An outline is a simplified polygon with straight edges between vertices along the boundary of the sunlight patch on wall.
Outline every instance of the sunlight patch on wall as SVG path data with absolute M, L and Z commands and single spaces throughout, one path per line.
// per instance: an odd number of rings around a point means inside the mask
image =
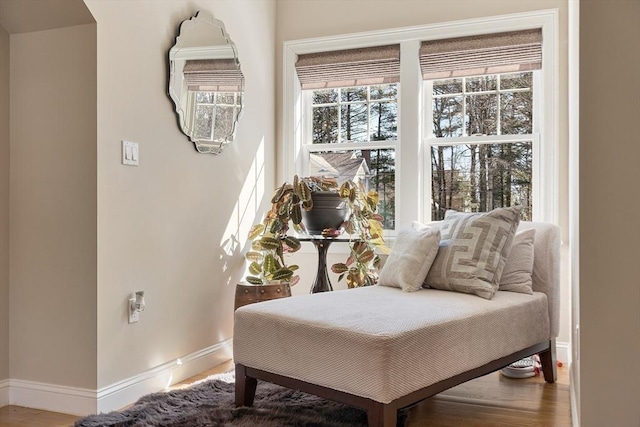
M 265 193 L 265 178 L 264 174 L 265 162 L 265 142 L 263 137 L 258 147 L 253 161 L 247 173 L 247 176 L 244 182 L 225 229 L 220 244 L 223 254 L 221 258 L 225 257 L 227 258 L 223 264 L 223 271 L 227 271 L 229 267 L 228 262 L 240 255 L 243 249 L 243 243 L 247 241 L 247 236 L 252 225 L 261 220 L 259 210 L 262 199 Z

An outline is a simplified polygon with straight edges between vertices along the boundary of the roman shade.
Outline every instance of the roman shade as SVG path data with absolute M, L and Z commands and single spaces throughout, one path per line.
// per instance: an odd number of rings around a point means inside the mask
M 303 89 L 316 89 L 395 83 L 399 82 L 400 66 L 400 45 L 395 45 L 382 46 L 307 54 L 299 55 L 295 67 Z
M 422 42 L 420 50 L 420 62 L 423 76 L 425 80 L 492 74 L 527 71 L 540 69 L 542 65 L 542 34 L 541 29 L 529 30 L 456 38 L 426 41 Z
M 183 70 L 184 78 L 189 91 L 222 91 L 237 92 L 242 91 L 243 83 L 243 75 L 238 64 L 235 59 L 231 58 L 227 59 L 187 60 Z

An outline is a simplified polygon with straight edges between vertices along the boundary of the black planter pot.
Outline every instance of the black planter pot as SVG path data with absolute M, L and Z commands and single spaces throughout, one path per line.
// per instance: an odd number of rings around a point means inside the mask
M 347 215 L 347 207 L 345 202 L 337 192 L 329 191 L 312 192 L 313 207 L 310 211 L 302 210 L 303 222 L 309 234 L 316 235 L 321 234 L 324 229 L 332 228 L 339 229 L 341 225 L 345 220 Z

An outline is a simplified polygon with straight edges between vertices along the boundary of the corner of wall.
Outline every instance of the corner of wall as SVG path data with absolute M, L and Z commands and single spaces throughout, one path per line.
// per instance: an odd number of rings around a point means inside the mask
M 0 25 L 0 407 L 7 404 L 4 398 L 6 387 L 3 386 L 3 381 L 9 378 L 9 301 L 9 186 L 9 33 Z

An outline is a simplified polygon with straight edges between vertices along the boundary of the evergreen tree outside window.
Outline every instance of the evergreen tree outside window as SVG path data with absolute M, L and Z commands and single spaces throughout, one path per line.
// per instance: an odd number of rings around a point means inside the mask
M 395 225 L 395 147 L 397 140 L 398 118 L 398 84 L 389 84 L 325 89 L 309 91 L 305 96 L 310 99 L 311 122 L 310 143 L 305 145 L 309 158 L 309 175 L 330 176 L 336 177 L 340 183 L 349 180 L 363 183 L 366 189 L 378 191 L 380 198 L 379 211 L 384 218 L 384 229 L 393 229 Z M 315 166 L 320 162 L 326 163 L 323 168 Z M 335 157 L 334 153 L 341 153 Z
M 395 229 L 395 158 L 398 139 L 398 99 L 400 72 L 400 45 L 388 45 L 304 54 L 298 57 L 295 66 L 302 91 L 304 118 L 304 128 L 302 142 L 303 174 L 337 178 L 339 185 L 348 180 L 362 184 L 367 189 L 377 191 L 380 199 L 379 211 L 384 218 L 383 225 L 386 229 Z
M 560 194 L 564 191 L 559 178 L 559 73 L 557 12 L 549 10 L 518 14 L 506 19 L 500 16 L 474 20 L 312 39 L 285 41 L 283 47 L 284 70 L 283 83 L 283 142 L 277 153 L 282 157 L 277 170 L 280 179 L 333 168 L 315 154 L 362 154 L 356 150 L 389 149 L 394 171 L 394 227 L 405 227 L 415 220 L 426 222 L 438 218 L 433 211 L 434 204 L 467 210 L 489 210 L 498 203 L 526 205 L 524 219 L 557 223 L 560 213 Z M 341 98 L 329 89 L 347 89 L 398 83 L 396 140 L 375 140 L 369 133 L 373 126 L 368 124 L 367 139 L 363 140 L 363 123 L 350 129 L 341 126 L 346 117 L 359 118 L 363 113 L 359 98 Z M 349 52 L 358 50 L 364 53 L 351 62 L 363 68 L 371 58 L 388 71 L 383 81 L 369 81 L 375 77 L 370 68 L 359 74 L 350 73 Z M 315 119 L 313 91 L 323 91 L 327 98 L 318 103 Z M 378 50 L 385 45 L 390 49 L 373 59 L 371 49 Z M 393 46 L 399 46 L 395 54 L 397 64 L 393 73 L 391 63 Z M 351 111 L 342 113 L 340 104 L 352 102 Z M 530 85 L 520 85 L 520 75 L 526 75 Z M 434 110 L 439 108 L 440 119 L 434 125 Z M 498 172 L 500 168 L 513 172 L 506 175 Z M 328 55 L 333 64 L 321 63 Z M 319 125 L 313 128 L 314 119 Z
M 432 187 L 432 220 L 442 220 L 447 209 L 472 212 L 484 212 L 499 207 L 523 205 L 522 220 L 532 220 L 532 188 L 533 132 L 533 98 L 534 84 L 533 71 L 518 73 L 500 74 L 455 78 L 428 82 L 432 130 L 427 142 L 430 147 Z

